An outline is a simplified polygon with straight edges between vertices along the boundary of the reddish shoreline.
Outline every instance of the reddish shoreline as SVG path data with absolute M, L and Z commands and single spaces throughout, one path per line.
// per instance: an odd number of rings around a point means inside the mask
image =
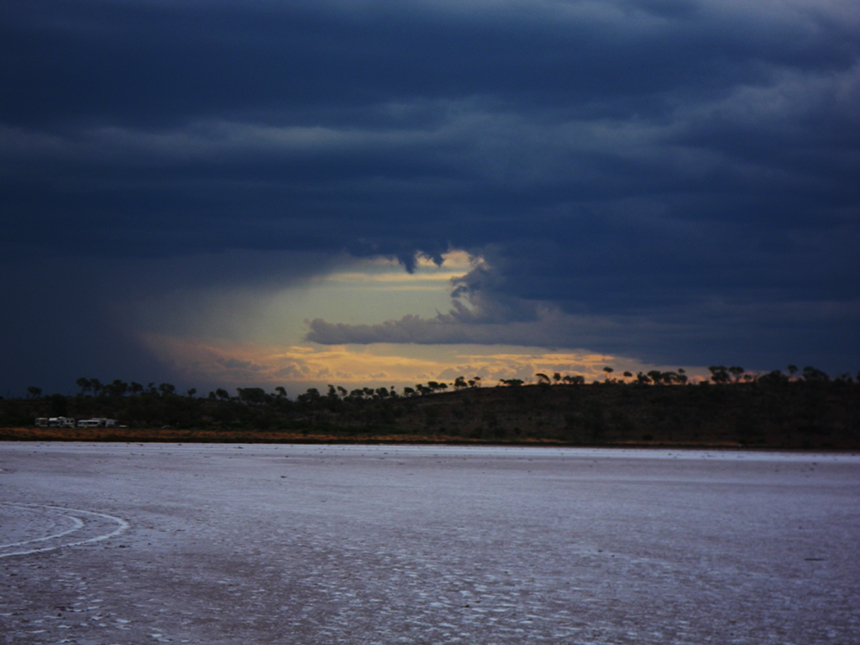
M 130 443 L 221 443 L 344 444 L 463 445 L 504 446 L 589 447 L 699 449 L 718 449 L 785 450 L 785 447 L 757 445 L 753 448 L 730 442 L 703 442 L 625 441 L 583 444 L 549 439 L 488 440 L 442 435 L 393 435 L 389 434 L 346 436 L 326 434 L 246 430 L 241 431 L 160 429 L 92 428 L 73 429 L 19 427 L 15 428 L 0 428 L 0 441 L 43 441 Z

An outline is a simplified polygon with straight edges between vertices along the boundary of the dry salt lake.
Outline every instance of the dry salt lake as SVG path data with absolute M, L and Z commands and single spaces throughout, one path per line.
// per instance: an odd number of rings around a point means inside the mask
M 811 644 L 860 642 L 860 455 L 489 447 L 0 443 L 0 643 L 163 643 L 688 643 Z

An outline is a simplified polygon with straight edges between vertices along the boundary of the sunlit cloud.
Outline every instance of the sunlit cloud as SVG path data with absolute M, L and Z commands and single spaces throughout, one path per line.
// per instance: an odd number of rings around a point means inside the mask
M 449 290 L 452 281 L 464 276 L 467 272 L 482 264 L 484 260 L 461 250 L 453 250 L 442 255 L 442 262 L 438 263 L 428 256 L 420 254 L 416 257 L 414 270 L 407 272 L 397 259 L 383 257 L 359 260 L 350 270 L 334 272 L 320 277 L 318 281 L 321 285 L 358 287 L 366 289 L 375 289 L 413 291 Z
M 628 322 L 604 316 L 568 315 L 544 303 L 504 298 L 492 290 L 493 270 L 484 258 L 455 249 L 435 260 L 419 255 L 410 273 L 394 258 L 379 257 L 345 260 L 318 274 L 288 287 L 215 289 L 185 290 L 137 304 L 134 315 L 139 323 L 136 337 L 145 349 L 188 382 L 215 387 L 256 385 L 266 387 L 289 385 L 293 390 L 330 384 L 353 386 L 409 386 L 432 380 L 452 383 L 457 377 L 478 378 L 492 386 L 504 378 L 533 382 L 536 373 L 581 375 L 590 381 L 605 379 L 604 367 L 635 373 L 656 368 L 644 361 L 620 355 L 570 348 L 594 346 L 607 331 L 627 325 L 632 336 L 641 332 L 647 321 Z M 313 315 L 329 317 L 344 322 L 330 323 Z M 664 371 L 678 366 L 656 366 Z M 697 367 L 685 366 L 692 375 Z
M 627 358 L 583 351 L 552 351 L 544 348 L 503 346 L 491 348 L 467 345 L 436 347 L 377 344 L 370 346 L 321 346 L 307 345 L 273 346 L 151 334 L 141 339 L 159 358 L 169 364 L 188 381 L 210 387 L 243 387 L 253 385 L 271 389 L 277 386 L 285 386 L 294 392 L 310 387 L 331 384 L 350 387 L 385 386 L 405 387 L 432 380 L 451 383 L 459 376 L 471 379 L 477 376 L 485 386 L 498 385 L 501 379 L 519 379 L 534 383 L 536 373 L 582 375 L 589 381 L 605 379 L 604 367 L 611 366 L 619 376 L 626 370 L 631 372 L 673 369 L 677 367 L 649 365 Z M 689 368 L 690 373 L 703 371 Z
M 451 307 L 452 282 L 484 261 L 463 251 L 453 250 L 444 254 L 438 264 L 426 256 L 417 256 L 414 271 L 409 272 L 394 258 L 357 258 L 343 257 L 319 268 L 317 273 L 293 279 L 294 271 L 287 270 L 281 283 L 270 274 L 266 281 L 254 279 L 218 286 L 206 282 L 200 285 L 169 285 L 144 297 L 119 298 L 113 309 L 120 325 L 133 328 L 137 334 L 156 334 L 170 336 L 198 336 L 236 342 L 252 342 L 268 344 L 288 344 L 301 342 L 307 330 L 306 320 L 322 316 L 352 324 L 370 324 L 412 313 L 430 317 Z M 139 273 L 156 271 L 170 275 L 170 269 L 146 265 L 134 268 Z M 216 261 L 209 259 L 207 267 Z

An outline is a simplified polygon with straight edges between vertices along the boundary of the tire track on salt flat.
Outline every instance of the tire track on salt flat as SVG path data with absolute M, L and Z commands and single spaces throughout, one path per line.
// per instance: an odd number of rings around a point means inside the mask
M 70 533 L 78 531 L 84 527 L 83 521 L 76 517 L 68 515 L 61 515 L 59 516 L 71 521 L 72 527 L 65 530 L 45 536 L 11 543 L 0 544 L 0 552 L 5 549 L 17 546 L 21 546 L 32 543 L 50 540 L 56 538 L 62 537 Z M 42 509 L 38 508 L 30 507 L 17 504 L 3 503 L 3 506 L 9 507 L 22 508 L 29 511 L 38 511 Z
M 130 524 L 124 519 L 108 514 L 85 510 L 49 505 L 44 505 L 0 502 L 2 506 L 28 511 L 39 511 L 64 518 L 72 523 L 71 528 L 55 533 L 34 538 L 0 545 L 0 558 L 46 552 L 66 547 L 79 546 L 103 541 L 119 535 L 130 528 Z M 38 544 L 40 545 L 34 548 L 14 549 Z

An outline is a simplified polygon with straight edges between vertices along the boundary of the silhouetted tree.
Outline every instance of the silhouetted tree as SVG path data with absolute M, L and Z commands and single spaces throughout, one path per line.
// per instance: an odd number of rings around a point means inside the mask
M 759 377 L 757 381 L 760 385 L 770 386 L 781 385 L 789 382 L 789 377 L 784 374 L 779 370 L 774 370 Z
M 716 384 L 724 384 L 730 382 L 730 376 L 728 370 L 725 366 L 709 366 L 708 369 L 711 373 L 711 380 Z
M 237 390 L 240 401 L 251 404 L 262 404 L 266 402 L 269 397 L 263 389 L 258 387 L 254 387 L 250 388 L 237 388 Z M 317 394 L 317 398 L 319 398 L 319 393 L 315 390 Z
M 124 396 L 128 390 L 128 384 L 118 379 L 116 379 L 110 383 L 104 386 L 103 390 L 106 395 L 116 397 L 118 398 Z
M 304 394 L 299 395 L 298 399 L 300 403 L 309 404 L 313 404 L 317 402 L 322 398 L 320 393 L 318 389 L 312 387 L 307 390 Z
M 737 366 L 727 367 L 727 371 L 731 374 L 733 379 L 736 384 L 741 380 L 741 378 L 745 371 L 744 367 Z
M 167 383 L 162 383 L 158 386 L 158 390 L 162 396 L 167 396 L 175 394 L 176 389 L 174 385 Z
M 92 390 L 92 385 L 90 380 L 84 377 L 79 377 L 76 381 L 77 386 L 81 389 L 81 395 L 82 395 Z
M 803 368 L 803 379 L 807 382 L 829 382 L 829 376 L 824 372 L 811 366 L 807 366 Z
M 662 372 L 658 370 L 652 370 L 647 373 L 648 376 L 654 384 L 659 385 L 663 382 L 664 376 Z

